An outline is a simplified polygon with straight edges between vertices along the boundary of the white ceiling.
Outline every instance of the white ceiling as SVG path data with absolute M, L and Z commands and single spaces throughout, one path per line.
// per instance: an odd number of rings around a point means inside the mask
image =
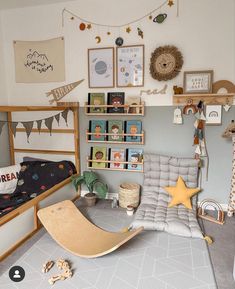
M 0 0 L 0 10 L 8 9 L 21 8 L 31 6 L 45 5 L 62 2 L 75 1 L 73 0 Z

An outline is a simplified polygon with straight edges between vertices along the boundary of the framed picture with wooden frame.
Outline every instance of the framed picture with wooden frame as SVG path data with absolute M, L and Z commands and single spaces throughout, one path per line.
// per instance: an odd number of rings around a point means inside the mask
M 117 81 L 116 86 L 119 87 L 139 87 L 144 86 L 144 45 L 133 45 L 131 46 L 125 46 L 117 47 L 116 50 L 116 79 Z
M 89 88 L 110 88 L 114 87 L 114 48 L 112 47 L 106 47 L 104 48 L 96 48 L 88 49 L 88 78 Z
M 213 74 L 213 70 L 206 70 L 204 71 L 185 71 L 184 74 L 184 93 L 187 94 L 195 94 L 206 93 L 210 93 L 212 92 Z
M 221 125 L 222 123 L 222 106 L 220 105 L 206 105 L 206 125 Z

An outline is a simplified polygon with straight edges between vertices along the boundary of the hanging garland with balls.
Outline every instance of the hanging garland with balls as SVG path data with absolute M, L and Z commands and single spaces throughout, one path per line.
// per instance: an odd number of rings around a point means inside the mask
M 123 24 L 117 25 L 112 25 L 103 23 L 99 23 L 83 18 L 76 14 L 65 8 L 63 9 L 62 14 L 62 25 L 64 28 L 65 14 L 67 14 L 70 16 L 70 20 L 75 20 L 75 19 L 79 21 L 79 30 L 81 31 L 92 30 L 97 28 L 98 32 L 100 27 L 106 29 L 106 35 L 108 36 L 112 35 L 113 31 L 116 30 L 120 35 L 121 30 L 128 34 L 134 33 L 142 39 L 144 38 L 144 32 L 141 27 L 141 22 L 148 19 L 154 23 L 162 23 L 166 19 L 167 15 L 166 13 L 161 14 L 161 9 L 165 6 L 172 7 L 175 1 L 177 1 L 177 17 L 179 14 L 179 0 L 166 0 L 163 3 L 151 11 L 141 17 L 132 21 Z M 123 38 L 119 36 L 115 41 L 117 46 L 121 46 L 124 42 Z M 100 35 L 96 35 L 95 38 L 97 44 L 102 42 L 102 38 Z M 160 10 L 160 15 L 159 13 Z

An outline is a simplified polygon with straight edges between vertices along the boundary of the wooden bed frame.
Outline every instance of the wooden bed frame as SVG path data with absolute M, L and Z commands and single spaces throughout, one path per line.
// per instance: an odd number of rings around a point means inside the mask
M 37 216 L 37 213 L 39 209 L 63 200 L 68 199 L 74 201 L 80 197 L 80 191 L 76 192 L 71 183 L 70 177 L 66 179 L 43 193 L 0 218 L 0 261 L 1 261 L 13 252 L 17 248 L 38 231 L 42 226 Z M 9 143 L 11 165 L 15 164 L 15 153 L 62 155 L 73 155 L 75 159 L 75 165 L 78 173 L 80 173 L 79 137 L 79 120 L 78 115 L 79 103 L 73 103 L 71 106 L 68 102 L 68 105 L 62 106 L 0 106 L 0 112 L 6 112 L 8 121 L 12 121 L 12 113 L 17 112 L 53 111 L 62 111 L 69 108 L 73 111 L 73 129 L 52 129 L 52 134 L 74 134 L 74 151 L 64 150 L 45 150 L 21 148 L 21 149 L 15 147 L 13 135 L 10 128 L 10 123 L 8 123 Z M 41 128 L 41 132 L 46 133 L 51 133 L 48 129 Z M 17 128 L 16 132 L 25 132 L 25 128 Z M 38 132 L 38 129 L 33 129 L 32 133 Z

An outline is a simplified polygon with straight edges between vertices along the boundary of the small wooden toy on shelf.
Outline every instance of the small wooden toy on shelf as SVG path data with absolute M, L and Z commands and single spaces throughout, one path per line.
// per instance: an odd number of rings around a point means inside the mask
M 222 225 L 224 224 L 224 213 L 222 208 L 220 204 L 215 201 L 211 199 L 204 199 L 200 204 L 198 210 L 198 217 L 199 217 L 206 220 Z M 207 214 L 206 209 L 210 209 L 212 208 L 214 212 L 215 214 L 216 212 L 216 216 L 214 217 Z

